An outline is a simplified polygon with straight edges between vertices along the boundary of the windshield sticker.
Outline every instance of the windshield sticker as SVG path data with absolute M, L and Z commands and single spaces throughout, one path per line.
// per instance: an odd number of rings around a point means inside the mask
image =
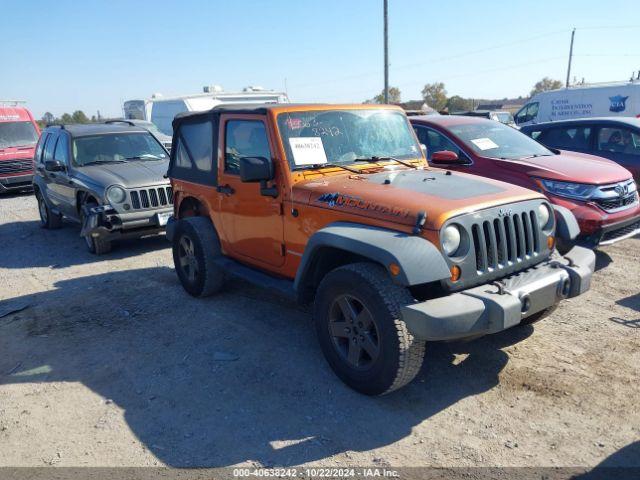
M 297 130 L 301 129 L 304 126 L 301 118 L 294 118 L 288 117 L 285 122 L 288 128 L 292 130 Z
M 321 137 L 294 137 L 289 139 L 290 146 L 294 157 L 294 162 L 297 166 L 310 165 L 316 165 L 328 163 Z
M 472 139 L 471 142 L 478 148 L 483 151 L 493 149 L 499 148 L 499 146 L 489 138 L 479 138 L 477 139 Z

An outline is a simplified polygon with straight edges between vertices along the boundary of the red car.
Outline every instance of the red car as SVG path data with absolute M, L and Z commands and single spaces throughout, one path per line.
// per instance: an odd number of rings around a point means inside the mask
M 34 170 L 34 160 L 35 149 L 40 133 L 39 129 L 32 115 L 26 108 L 15 105 L 7 106 L 0 101 L 0 193 L 27 189 L 31 189 Z
M 590 155 L 547 148 L 513 128 L 494 121 L 474 117 L 454 116 L 417 116 L 410 119 L 420 141 L 427 149 L 427 157 L 431 165 L 483 176 L 512 183 L 543 192 L 553 204 L 568 208 L 575 216 L 580 227 L 580 235 L 575 242 L 594 248 L 599 245 L 607 245 L 640 233 L 640 206 L 636 185 L 630 172 L 612 161 Z M 569 245 L 558 245 L 559 249 L 567 249 Z

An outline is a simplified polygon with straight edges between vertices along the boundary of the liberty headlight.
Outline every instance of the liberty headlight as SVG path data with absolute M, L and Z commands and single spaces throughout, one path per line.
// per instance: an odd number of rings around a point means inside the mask
M 118 204 L 123 203 L 126 199 L 126 194 L 125 190 L 121 187 L 117 186 L 112 186 L 107 190 L 106 197 L 110 204 Z

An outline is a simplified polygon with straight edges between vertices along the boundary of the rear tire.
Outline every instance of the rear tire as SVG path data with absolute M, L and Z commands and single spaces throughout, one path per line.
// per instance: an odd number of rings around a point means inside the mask
M 326 275 L 319 286 L 314 306 L 314 322 L 320 345 L 327 361 L 338 377 L 350 387 L 366 395 L 383 395 L 400 388 L 413 380 L 421 368 L 425 352 L 425 342 L 415 340 L 400 317 L 400 307 L 415 302 L 408 289 L 395 284 L 381 266 L 371 263 L 356 263 L 337 268 Z
M 173 255 L 175 269 L 183 287 L 189 294 L 195 297 L 206 297 L 218 292 L 223 286 L 225 278 L 224 270 L 215 261 L 221 254 L 221 248 L 218 236 L 210 219 L 205 217 L 188 217 L 177 222 L 173 239 Z
M 101 255 L 109 253 L 112 249 L 112 242 L 108 240 L 102 239 L 98 237 L 84 236 L 85 243 L 90 253 L 97 255 Z M 98 206 L 98 204 L 94 202 L 88 202 L 83 205 L 88 208 L 92 208 Z M 84 224 L 84 215 L 85 214 L 81 213 L 81 223 Z M 82 208 L 80 212 L 84 212 L 84 208 Z
M 51 210 L 44 199 L 40 191 L 36 190 L 36 198 L 38 203 L 38 207 L 40 218 L 40 224 L 41 228 L 50 229 L 58 229 L 62 227 L 63 223 L 62 215 L 54 213 Z

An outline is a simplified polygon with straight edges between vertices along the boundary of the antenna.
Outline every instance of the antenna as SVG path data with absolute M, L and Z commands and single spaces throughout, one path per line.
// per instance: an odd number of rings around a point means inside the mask
M 383 0 L 383 7 L 384 29 L 384 102 L 385 104 L 389 103 L 389 83 L 388 79 L 389 75 L 388 64 L 388 0 Z

